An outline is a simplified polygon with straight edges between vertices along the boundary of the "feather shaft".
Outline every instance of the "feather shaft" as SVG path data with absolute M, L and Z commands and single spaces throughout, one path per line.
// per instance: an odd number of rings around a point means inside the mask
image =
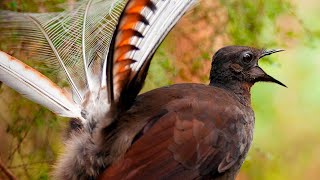
M 86 7 L 83 19 L 83 23 L 82 36 L 82 49 L 83 49 L 82 51 L 85 74 L 89 91 L 92 91 L 92 84 L 89 77 L 88 70 L 87 62 L 86 51 L 86 38 L 85 40 L 86 34 L 87 18 L 88 13 L 90 6 L 92 2 L 92 0 L 89 0 L 89 1 Z
M 72 101 L 70 94 L 63 90 L 50 80 L 46 77 L 34 69 L 11 56 L 5 53 L 0 51 L 0 81 L 1 81 L 12 88 L 33 101 L 46 107 L 53 112 L 61 116 L 78 118 L 81 119 L 81 110 L 79 106 Z

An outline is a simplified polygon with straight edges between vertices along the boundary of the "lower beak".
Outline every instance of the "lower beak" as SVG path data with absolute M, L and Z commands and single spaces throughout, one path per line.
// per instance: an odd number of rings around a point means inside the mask
M 256 66 L 252 68 L 251 74 L 253 77 L 254 84 L 256 82 L 262 81 L 265 82 L 272 82 L 278 84 L 282 86 L 287 87 L 286 85 L 279 81 L 274 78 L 263 71 L 259 66 Z
M 263 71 L 259 66 L 256 66 L 252 68 L 251 74 L 254 80 L 254 82 L 262 81 L 267 82 L 272 82 L 278 84 L 282 86 L 287 87 L 286 85 L 285 85 L 281 82 L 277 80 Z M 275 53 L 285 51 L 282 49 L 273 49 L 269 50 L 263 50 L 259 58 L 260 59 L 264 57 Z

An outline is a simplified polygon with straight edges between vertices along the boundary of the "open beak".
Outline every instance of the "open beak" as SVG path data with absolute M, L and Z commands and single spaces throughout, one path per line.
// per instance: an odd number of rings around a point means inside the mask
M 262 81 L 267 82 L 272 82 L 278 84 L 282 86 L 287 87 L 286 85 L 279 81 L 274 78 L 263 71 L 259 66 L 254 66 L 256 67 L 253 67 L 251 72 L 254 78 L 254 82 Z M 274 49 L 270 50 L 263 50 L 263 51 L 259 58 L 260 60 L 263 57 L 270 55 L 275 53 L 285 51 L 282 49 Z
M 252 68 L 251 73 L 254 78 L 254 82 L 260 82 L 258 81 L 268 82 L 272 82 L 278 84 L 282 86 L 287 87 L 286 85 L 285 85 L 281 82 L 277 80 L 263 71 L 259 66 L 256 66 Z

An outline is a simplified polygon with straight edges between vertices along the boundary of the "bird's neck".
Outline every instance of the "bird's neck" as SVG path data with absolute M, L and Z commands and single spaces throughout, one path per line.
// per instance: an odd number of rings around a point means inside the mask
M 246 106 L 251 106 L 251 95 L 250 90 L 253 84 L 244 82 L 239 82 L 235 81 L 230 83 L 221 83 L 212 81 L 211 80 L 210 85 L 213 86 L 225 89 L 233 93 L 239 101 L 241 103 Z

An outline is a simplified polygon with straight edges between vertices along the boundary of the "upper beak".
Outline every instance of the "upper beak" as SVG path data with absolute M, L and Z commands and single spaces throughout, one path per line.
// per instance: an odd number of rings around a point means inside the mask
M 286 51 L 282 49 L 272 49 L 270 50 L 263 50 L 263 51 L 259 58 L 260 59 L 266 56 L 279 52 Z
M 279 81 L 274 78 L 266 73 L 258 66 L 255 67 L 251 69 L 253 70 L 251 72 L 254 78 L 255 83 L 256 82 L 260 81 L 271 82 L 276 83 L 282 86 L 287 87 L 286 85 Z M 275 53 L 285 51 L 282 49 L 273 49 L 269 50 L 263 50 L 263 51 L 259 58 L 260 60 L 263 57 L 270 55 Z

